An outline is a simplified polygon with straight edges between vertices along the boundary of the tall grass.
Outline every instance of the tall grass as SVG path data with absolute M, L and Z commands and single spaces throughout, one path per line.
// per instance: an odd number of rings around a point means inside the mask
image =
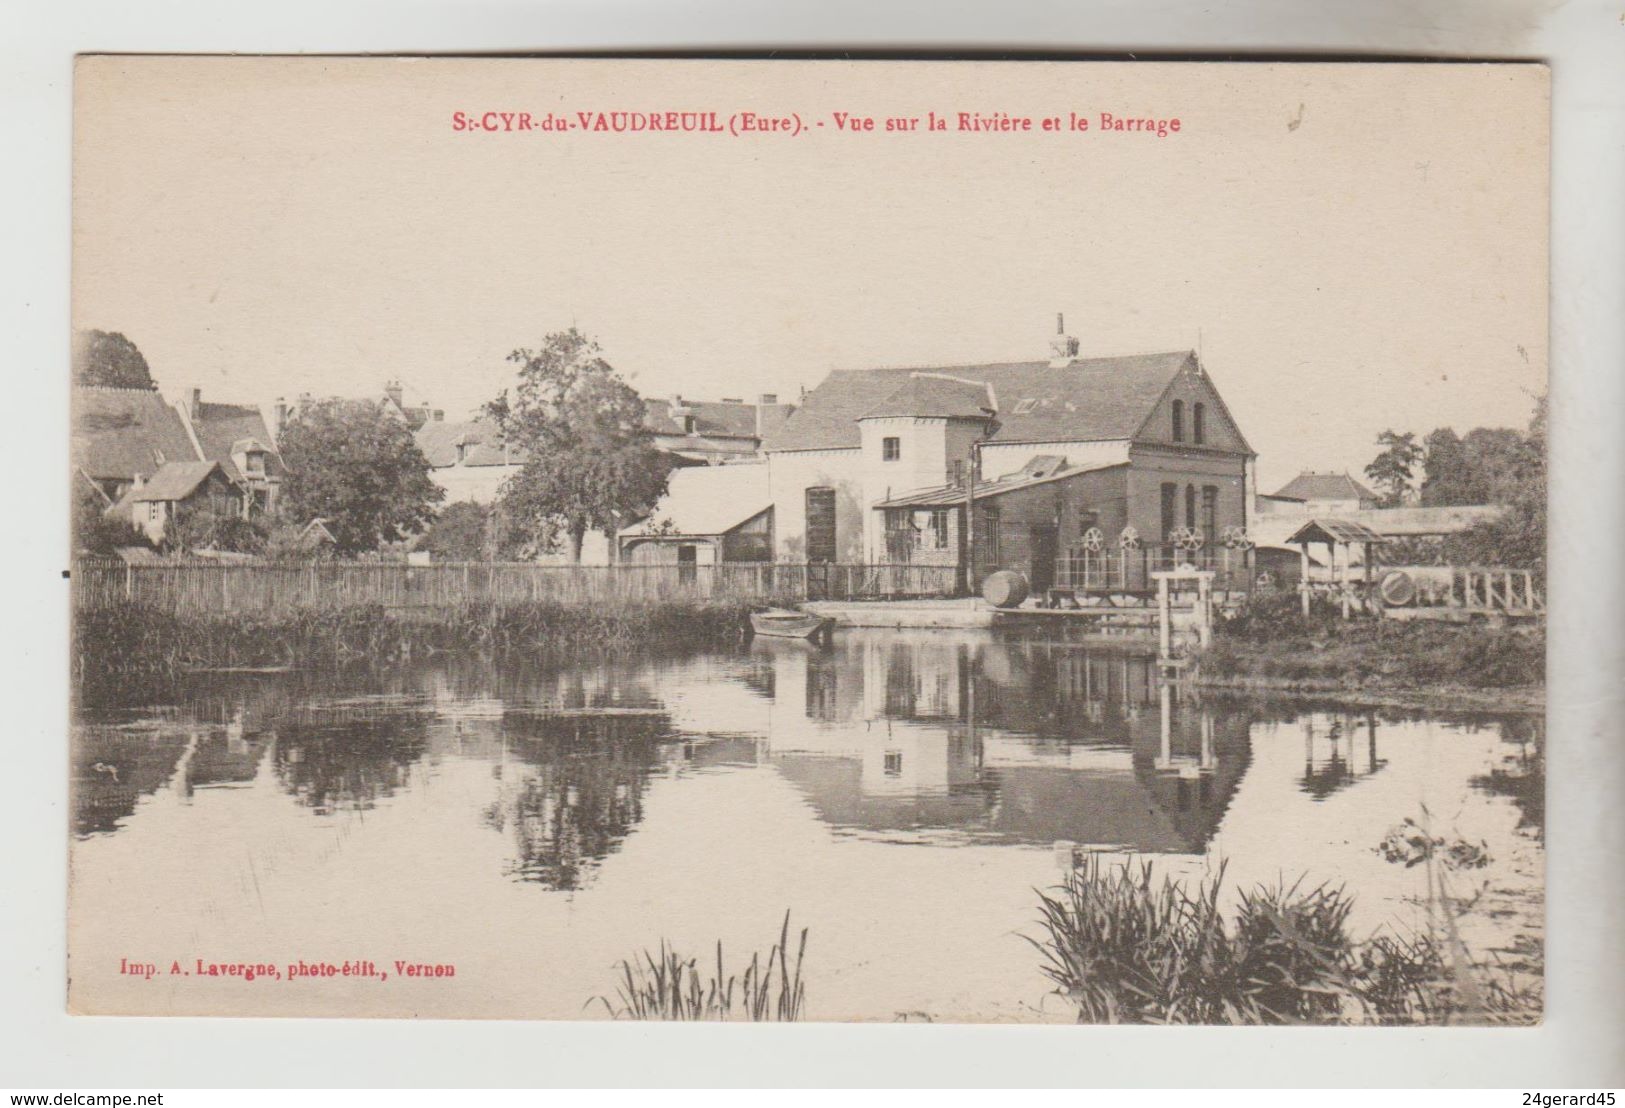
M 562 656 L 586 653 L 622 653 L 665 644 L 703 646 L 735 641 L 746 621 L 749 605 L 739 601 L 697 602 L 570 604 L 543 601 L 510 604 L 472 603 L 406 615 L 393 614 L 379 605 L 291 609 L 275 613 L 179 614 L 136 603 L 121 603 L 75 613 L 73 671 L 77 679 L 121 678 L 136 674 L 168 675 L 192 669 L 322 665 L 360 660 L 391 664 L 424 655 L 474 650 L 523 650 L 533 654 Z
M 802 928 L 793 963 L 788 957 L 790 912 L 786 912 L 778 940 L 765 955 L 754 953 L 740 975 L 726 973 L 722 943 L 716 943 L 714 964 L 701 971 L 697 959 L 681 955 L 662 940 L 657 954 L 647 950 L 618 964 L 621 975 L 614 1000 L 602 996 L 594 998 L 615 1019 L 686 1021 L 714 1020 L 797 1021 L 804 1015 L 806 995 L 801 973 L 809 930 Z
M 1231 920 L 1220 909 L 1225 867 L 1197 882 L 1192 892 L 1164 876 L 1159 882 L 1150 863 L 1109 867 L 1095 856 L 1070 874 L 1054 894 L 1039 892 L 1043 938 L 1030 940 L 1043 956 L 1042 971 L 1077 1007 L 1079 1022 L 1233 1024 L 1343 1023 L 1414 1024 L 1450 1022 L 1528 1022 L 1532 1017 L 1530 995 L 1444 954 L 1446 947 L 1430 935 L 1381 934 L 1360 942 L 1348 933 L 1353 902 L 1340 888 L 1281 883 L 1240 894 Z

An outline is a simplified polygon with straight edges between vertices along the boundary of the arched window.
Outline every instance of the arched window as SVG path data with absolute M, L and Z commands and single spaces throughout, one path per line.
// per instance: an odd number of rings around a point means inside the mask
M 1194 529 L 1197 525 L 1196 491 L 1194 485 L 1187 485 L 1185 491 L 1185 526 Z
M 1175 399 L 1172 404 L 1172 437 L 1174 442 L 1184 442 L 1184 401 Z
M 1205 442 L 1205 404 L 1198 402 L 1193 406 L 1192 419 L 1193 440 L 1197 445 Z

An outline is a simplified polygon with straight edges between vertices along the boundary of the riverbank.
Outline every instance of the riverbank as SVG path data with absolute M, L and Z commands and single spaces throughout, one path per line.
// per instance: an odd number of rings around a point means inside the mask
M 1251 694 L 1336 699 L 1349 703 L 1418 709 L 1540 711 L 1545 705 L 1545 632 L 1540 624 L 1494 626 L 1487 623 L 1456 625 L 1386 621 L 1356 621 L 1253 612 L 1220 622 L 1212 645 L 1196 655 L 1192 679 L 1198 686 Z
M 118 681 L 137 676 L 170 676 L 193 671 L 299 668 L 357 662 L 392 664 L 441 653 L 473 651 L 522 651 L 533 656 L 566 658 L 632 654 L 654 648 L 717 646 L 739 641 L 751 606 L 741 600 L 578 604 L 539 602 L 505 604 L 469 603 L 419 611 L 392 611 L 380 605 L 293 609 L 275 613 L 179 614 L 138 603 L 116 604 L 76 614 L 73 629 L 72 675 L 77 682 Z

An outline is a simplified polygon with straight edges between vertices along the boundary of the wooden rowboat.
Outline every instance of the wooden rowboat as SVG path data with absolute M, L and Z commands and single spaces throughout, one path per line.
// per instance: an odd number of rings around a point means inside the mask
M 811 613 L 784 609 L 770 609 L 751 613 L 750 618 L 753 630 L 757 635 L 775 637 L 802 639 L 811 639 L 826 631 L 833 621 Z

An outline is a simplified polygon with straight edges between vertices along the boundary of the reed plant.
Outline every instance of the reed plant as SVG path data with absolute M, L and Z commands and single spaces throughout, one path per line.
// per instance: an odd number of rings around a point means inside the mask
M 75 677 L 91 681 L 141 674 L 171 675 L 189 670 L 252 667 L 295 667 L 363 661 L 394 664 L 419 656 L 452 652 L 521 650 L 534 657 L 624 654 L 663 646 L 706 647 L 737 641 L 748 615 L 748 604 L 736 601 L 621 602 L 578 604 L 542 601 L 506 604 L 468 603 L 408 614 L 393 613 L 378 605 L 291 608 L 273 612 L 179 613 L 139 603 L 118 603 L 77 612 L 74 624 L 73 670 Z
M 1380 934 L 1358 941 L 1348 930 L 1353 901 L 1341 888 L 1282 883 L 1241 893 L 1230 920 L 1220 910 L 1225 866 L 1195 882 L 1191 890 L 1165 876 L 1158 880 L 1152 864 L 1109 866 L 1096 855 L 1070 873 L 1058 889 L 1039 893 L 1042 937 L 1028 939 L 1042 955 L 1041 970 L 1077 1008 L 1079 1022 L 1209 1024 L 1527 1022 L 1538 1013 L 1538 1000 L 1510 979 L 1447 954 L 1449 947 L 1431 934 Z
M 801 929 L 793 962 L 790 958 L 790 913 L 786 912 L 778 940 L 765 955 L 754 953 L 739 975 L 726 972 L 722 942 L 716 944 L 713 963 L 702 970 L 697 959 L 681 955 L 663 939 L 657 952 L 646 950 L 617 964 L 620 976 L 614 1000 L 603 996 L 593 998 L 615 1019 L 683 1021 L 799 1021 L 805 1013 L 806 992 L 801 973 L 809 930 Z

